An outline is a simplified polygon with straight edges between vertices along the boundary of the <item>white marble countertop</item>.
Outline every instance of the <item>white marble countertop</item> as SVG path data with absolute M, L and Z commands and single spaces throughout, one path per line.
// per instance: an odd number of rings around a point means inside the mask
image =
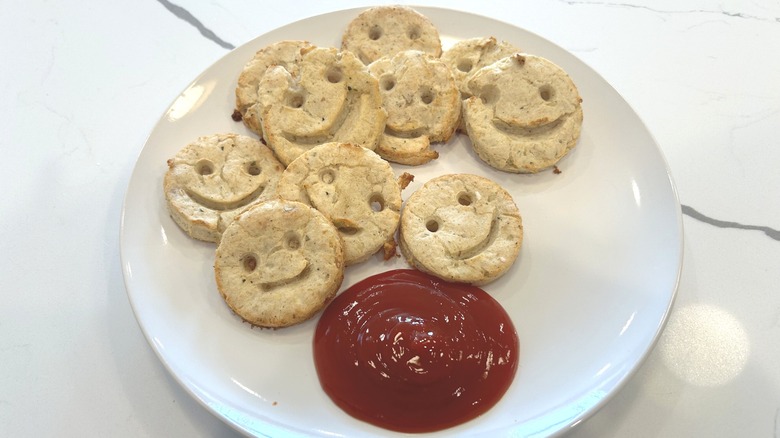
M 171 101 L 199 73 L 235 47 L 282 24 L 333 10 L 380 3 L 372 1 L 312 2 L 197 2 L 190 0 L 131 2 L 5 2 L 0 19 L 0 76 L 4 201 L 0 207 L 2 300 L 0 316 L 0 436 L 229 436 L 236 433 L 190 397 L 167 372 L 138 328 L 125 291 L 119 253 L 119 221 L 123 198 L 133 166 L 151 128 Z M 685 236 L 684 264 L 677 298 L 664 333 L 643 366 L 601 410 L 571 431 L 572 437 L 675 436 L 780 437 L 780 139 L 780 4 L 775 0 L 745 2 L 689 0 L 471 2 L 452 0 L 414 2 L 468 11 L 512 23 L 556 43 L 595 69 L 630 103 L 654 135 L 671 168 L 683 208 Z

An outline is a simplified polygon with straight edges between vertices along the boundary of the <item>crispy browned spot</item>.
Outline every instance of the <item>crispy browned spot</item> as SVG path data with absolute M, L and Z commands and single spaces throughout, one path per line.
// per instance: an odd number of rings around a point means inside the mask
M 389 260 L 397 256 L 397 241 L 392 237 L 386 241 L 383 245 L 383 257 L 385 261 Z
M 414 179 L 414 175 L 404 172 L 398 179 L 398 183 L 400 187 L 402 190 L 406 188 Z

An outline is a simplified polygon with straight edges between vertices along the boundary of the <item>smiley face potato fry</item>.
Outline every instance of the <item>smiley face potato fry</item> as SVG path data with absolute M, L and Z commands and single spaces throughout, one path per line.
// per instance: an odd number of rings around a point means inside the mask
M 342 50 L 347 50 L 355 53 L 362 62 L 367 65 L 384 56 L 391 56 L 405 50 L 416 50 L 425 52 L 437 58 L 441 56 L 442 48 L 439 32 L 435 25 L 426 17 L 413 9 L 405 6 L 396 5 L 394 6 L 378 6 L 365 10 L 349 23 L 342 36 Z
M 358 146 L 346 143 L 327 143 L 311 149 L 294 160 L 283 173 L 278 186 L 278 194 L 282 198 L 305 203 L 317 209 L 335 224 L 344 242 L 346 266 L 362 262 L 381 249 L 385 243 L 392 239 L 398 227 L 401 205 L 401 189 L 388 162 L 374 152 Z
M 466 174 L 448 174 L 430 180 L 411 195 L 402 211 L 400 229 L 400 250 L 411 266 L 448 281 L 483 285 L 496 279 L 505 273 L 518 257 L 523 237 L 522 219 L 511 195 L 495 182 L 481 176 Z
M 269 149 L 258 140 L 237 134 L 215 134 L 200 137 L 180 150 L 173 158 L 168 160 L 168 169 L 164 177 L 163 188 L 168 210 L 175 222 L 191 237 L 204 241 L 219 242 L 222 232 L 240 211 L 251 205 L 274 197 L 277 185 L 284 168 Z
M 277 199 L 258 204 L 242 212 L 226 230 L 216 252 L 214 271 L 219 292 L 229 307 L 246 322 L 258 327 L 285 327 L 302 322 L 310 318 L 334 297 L 343 280 L 344 256 L 342 241 L 335 227 L 318 210 L 301 203 Z
M 388 115 L 385 131 L 381 137 L 376 152 L 388 161 L 409 165 L 420 165 L 438 157 L 438 153 L 430 148 L 431 142 L 447 142 L 453 134 L 460 118 L 461 101 L 459 92 L 449 67 L 438 59 L 420 51 L 407 50 L 392 56 L 383 57 L 368 66 L 369 70 L 379 81 L 383 104 Z
M 574 83 L 565 71 L 547 59 L 529 54 L 514 54 L 479 70 L 468 83 L 470 91 L 475 94 L 464 102 L 463 114 L 467 132 L 474 150 L 481 159 L 491 166 L 502 171 L 517 173 L 535 173 L 553 166 L 574 147 L 579 139 L 583 117 L 581 104 L 582 100 Z
M 277 95 L 281 99 L 267 105 L 262 118 L 264 137 L 276 156 L 285 166 L 314 146 L 330 142 L 348 142 L 374 151 L 384 130 L 387 115 L 383 108 L 377 80 L 369 74 L 368 70 L 352 53 L 345 51 L 341 52 L 334 48 L 312 48 L 305 52 L 298 66 L 300 73 L 297 77 L 281 66 L 272 67 L 265 73 L 260 92 Z M 263 83 L 268 85 L 269 89 L 263 89 Z

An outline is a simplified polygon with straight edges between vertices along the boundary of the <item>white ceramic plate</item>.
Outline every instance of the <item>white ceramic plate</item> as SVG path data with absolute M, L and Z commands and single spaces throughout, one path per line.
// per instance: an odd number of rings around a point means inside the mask
M 517 44 L 527 52 L 547 57 L 565 69 L 578 86 L 584 101 L 584 123 L 579 146 L 559 164 L 562 174 L 519 175 L 497 172 L 480 162 L 471 151 L 468 139 L 462 136 L 436 148 L 441 158 L 421 167 L 395 168 L 417 176 L 404 197 L 435 175 L 457 172 L 479 173 L 500 183 L 512 193 L 523 215 L 525 238 L 519 260 L 505 276 L 484 288 L 506 308 L 517 328 L 521 343 L 520 369 L 509 391 L 495 407 L 477 419 L 432 436 L 547 436 L 566 431 L 599 409 L 635 371 L 652 348 L 663 327 L 675 295 L 682 259 L 682 224 L 679 203 L 665 161 L 650 133 L 627 103 L 600 76 L 569 53 L 534 34 L 495 20 L 451 10 L 420 8 L 440 29 L 445 48 L 460 38 L 492 35 Z M 236 79 L 243 65 L 262 46 L 284 39 L 306 39 L 320 46 L 338 46 L 342 30 L 359 10 L 347 10 L 314 17 L 276 29 L 231 52 L 203 73 L 177 97 L 151 133 L 132 174 L 122 215 L 121 250 L 127 291 L 141 328 L 169 372 L 202 404 L 233 427 L 248 434 L 267 436 L 340 436 L 395 435 L 353 419 L 336 407 L 320 388 L 313 365 L 311 340 L 317 318 L 295 327 L 275 331 L 250 328 L 230 312 L 216 290 L 212 268 L 215 245 L 188 239 L 167 215 L 161 188 L 167 160 L 197 136 L 220 132 L 251 133 L 231 119 Z M 379 257 L 347 270 L 343 288 L 374 273 L 407 266 L 401 258 L 385 264 Z

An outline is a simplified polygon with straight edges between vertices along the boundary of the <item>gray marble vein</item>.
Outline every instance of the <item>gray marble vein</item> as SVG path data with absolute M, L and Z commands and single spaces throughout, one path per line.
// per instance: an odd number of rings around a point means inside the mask
M 219 38 L 214 32 L 207 28 L 187 10 L 166 0 L 156 0 L 161 4 L 169 11 L 173 13 L 177 17 L 193 26 L 206 38 L 214 42 L 224 48 L 231 50 L 235 48 L 235 46 Z
M 731 228 L 736 229 L 761 231 L 774 240 L 780 241 L 780 231 L 766 226 L 750 225 L 742 224 L 737 222 L 727 221 L 712 218 L 701 213 L 688 205 L 681 205 L 682 213 L 702 222 L 721 228 Z

